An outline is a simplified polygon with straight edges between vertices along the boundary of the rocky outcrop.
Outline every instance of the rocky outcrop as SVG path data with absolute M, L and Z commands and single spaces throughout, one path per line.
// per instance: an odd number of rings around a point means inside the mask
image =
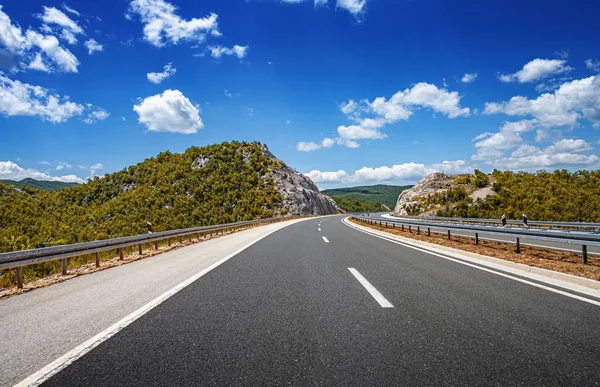
M 410 189 L 405 190 L 399 195 L 394 212 L 396 215 L 407 215 L 408 213 L 406 209 L 415 206 L 419 206 L 424 198 L 437 192 L 445 191 L 452 187 L 457 176 L 440 173 L 435 173 L 425 177 Z
M 282 161 L 278 159 L 263 144 L 263 153 L 267 156 L 274 159 L 276 167 L 271 168 L 269 176 L 273 181 L 276 188 L 282 197 L 281 212 L 290 215 L 322 215 L 342 213 L 332 198 L 321 193 L 318 188 L 310 178 L 296 171 L 288 166 Z

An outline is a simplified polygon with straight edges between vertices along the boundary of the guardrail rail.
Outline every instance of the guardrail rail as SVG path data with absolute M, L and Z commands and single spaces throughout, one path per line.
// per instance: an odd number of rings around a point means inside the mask
M 178 239 L 181 244 L 183 237 L 187 237 L 191 240 L 195 237 L 199 238 L 207 234 L 220 233 L 246 227 L 292 219 L 297 217 L 282 217 L 238 222 L 226 224 L 165 231 L 139 235 L 65 245 L 3 253 L 0 253 L 0 270 L 15 268 L 17 288 L 23 288 L 23 266 L 56 260 L 62 260 L 62 274 L 67 275 L 67 259 L 73 257 L 96 253 L 96 267 L 100 267 L 100 252 L 114 249 L 118 249 L 120 259 L 123 259 L 123 248 L 138 245 L 138 251 L 141 256 L 143 249 L 143 244 L 153 242 L 154 249 L 158 249 L 158 242 L 167 240 L 170 247 L 172 239 Z
M 587 264 L 588 256 L 588 245 L 600 246 L 600 234 L 597 232 L 590 232 L 537 228 L 527 228 L 503 226 L 495 224 L 495 226 L 432 221 L 426 221 L 425 218 L 404 217 L 396 219 L 373 219 L 368 216 L 352 215 L 353 218 L 369 224 L 387 228 L 400 228 L 404 231 L 406 225 L 409 231 L 412 231 L 412 226 L 416 226 L 417 235 L 421 233 L 421 227 L 426 228 L 428 236 L 433 232 L 447 234 L 449 240 L 453 232 L 468 231 L 474 233 L 474 236 L 461 234 L 461 236 L 471 237 L 475 239 L 475 244 L 479 244 L 479 239 L 494 240 L 493 235 L 501 235 L 513 238 L 515 244 L 517 253 L 521 253 L 521 239 L 526 238 L 529 240 L 541 240 L 581 245 L 582 264 Z M 548 250 L 557 249 L 550 246 L 546 246 Z M 509 241 L 503 241 L 506 243 L 512 243 Z

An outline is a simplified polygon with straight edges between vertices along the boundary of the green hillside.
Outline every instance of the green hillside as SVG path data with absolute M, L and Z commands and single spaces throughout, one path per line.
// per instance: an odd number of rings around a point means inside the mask
M 329 189 L 321 191 L 324 194 L 332 197 L 334 196 L 344 198 L 358 199 L 373 203 L 383 203 L 393 210 L 399 195 L 402 191 L 413 186 L 410 185 L 404 186 L 382 185 L 375 185 L 373 186 L 362 186 L 333 189 Z
M 45 191 L 54 192 L 66 188 L 67 188 L 79 185 L 76 183 L 67 183 L 55 181 L 48 181 L 36 180 L 31 178 L 27 178 L 19 181 L 9 180 L 0 180 L 0 184 L 3 184 L 9 186 L 13 186 L 20 189 L 25 186 Z
M 332 198 L 340 208 L 346 212 L 350 213 L 359 212 L 379 212 L 384 210 L 384 209 L 381 203 L 372 203 L 361 199 L 345 198 L 337 196 L 332 196 Z

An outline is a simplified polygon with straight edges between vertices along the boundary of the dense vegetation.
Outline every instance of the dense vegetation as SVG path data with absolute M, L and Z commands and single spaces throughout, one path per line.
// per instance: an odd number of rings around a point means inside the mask
M 0 184 L 8 186 L 13 186 L 16 188 L 22 189 L 25 186 L 36 189 L 53 192 L 57 191 L 61 189 L 76 186 L 79 184 L 77 183 L 67 183 L 55 181 L 44 181 L 36 180 L 31 178 L 27 178 L 19 181 L 9 180 L 0 180 Z
M 139 234 L 146 232 L 146 221 L 152 222 L 155 231 L 231 222 L 272 216 L 280 212 L 281 196 L 268 176 L 269 168 L 278 168 L 279 162 L 263 152 L 260 143 L 233 142 L 203 147 L 192 147 L 182 154 L 165 152 L 138 164 L 101 178 L 97 177 L 87 183 L 55 192 L 47 192 L 25 186 L 21 191 L 0 184 L 0 252 L 37 248 L 42 243 L 49 245 L 58 245 Z
M 600 171 L 582 171 L 570 172 L 566 170 L 558 170 L 551 172 L 542 171 L 533 173 L 503 171 L 494 170 L 491 177 L 494 195 L 490 195 L 484 200 L 479 199 L 475 201 L 469 196 L 466 189 L 460 185 L 441 194 L 437 194 L 425 199 L 443 205 L 436 213 L 441 216 L 499 218 L 504 214 L 510 219 L 519 219 L 524 212 L 529 219 L 553 221 L 569 221 L 600 222 Z
M 340 208 L 346 212 L 352 213 L 357 212 L 379 212 L 385 210 L 381 203 L 371 203 L 367 201 L 359 199 L 341 197 L 337 196 L 332 196 L 332 198 Z
M 331 197 L 336 196 L 336 197 L 357 199 L 376 204 L 383 203 L 391 209 L 393 210 L 396 204 L 398 197 L 402 191 L 413 186 L 373 185 L 375 186 L 361 186 L 345 188 L 323 190 L 322 193 Z

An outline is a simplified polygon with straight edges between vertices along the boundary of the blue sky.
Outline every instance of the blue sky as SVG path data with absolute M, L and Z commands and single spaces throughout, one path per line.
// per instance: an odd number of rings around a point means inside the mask
M 414 182 L 433 171 L 458 172 L 499 169 L 526 170 L 597 169 L 600 121 L 600 26 L 597 22 L 600 4 L 588 1 L 563 1 L 327 0 L 282 1 L 270 0 L 116 0 L 111 2 L 11 0 L 0 6 L 0 178 L 19 179 L 26 177 L 80 182 L 91 176 L 114 172 L 165 150 L 180 152 L 193 145 L 205 145 L 230 140 L 261 141 L 291 166 L 313 178 L 321 188 L 365 184 Z

